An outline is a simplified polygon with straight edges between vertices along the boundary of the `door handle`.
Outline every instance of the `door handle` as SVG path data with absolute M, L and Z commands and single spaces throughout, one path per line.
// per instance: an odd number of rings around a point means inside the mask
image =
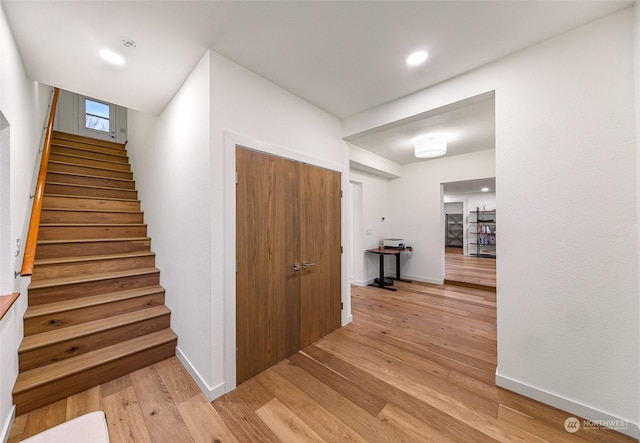
M 316 263 L 312 263 L 304 262 L 302 264 L 302 269 L 305 270 L 311 267 L 316 265 Z
M 296 263 L 298 262 L 294 263 L 292 267 L 293 271 L 300 271 L 302 269 L 300 263 Z

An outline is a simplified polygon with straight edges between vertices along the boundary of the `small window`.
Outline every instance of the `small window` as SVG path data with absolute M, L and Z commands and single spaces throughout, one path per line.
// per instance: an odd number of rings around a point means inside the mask
M 109 133 L 110 131 L 110 106 L 107 104 L 99 102 L 89 99 L 85 99 L 85 128 L 88 129 Z

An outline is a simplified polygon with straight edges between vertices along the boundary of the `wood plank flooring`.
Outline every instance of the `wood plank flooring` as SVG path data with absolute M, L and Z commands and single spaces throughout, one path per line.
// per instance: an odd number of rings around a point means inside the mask
M 455 283 L 453 282 L 484 286 L 491 288 L 496 288 L 496 260 L 492 258 L 487 258 L 462 255 L 462 248 L 445 248 L 445 276 L 446 282 Z
M 452 285 L 440 286 L 394 282 L 399 290 L 394 293 L 371 287 L 354 287 L 352 293 L 353 323 L 338 330 L 239 386 L 233 391 L 209 404 L 175 357 L 145 368 L 42 409 L 17 417 L 9 439 L 11 443 L 86 412 L 102 409 L 107 413 L 111 443 L 130 442 L 481 442 L 630 442 L 635 440 L 610 430 L 581 429 L 573 435 L 565 431 L 564 422 L 571 415 L 494 386 L 496 359 L 495 292 Z

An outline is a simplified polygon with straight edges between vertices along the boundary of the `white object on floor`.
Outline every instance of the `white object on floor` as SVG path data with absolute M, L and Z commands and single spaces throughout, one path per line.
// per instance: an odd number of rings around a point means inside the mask
M 96 411 L 78 417 L 35 435 L 21 442 L 24 443 L 109 443 L 109 438 L 106 419 L 105 415 L 103 411 Z

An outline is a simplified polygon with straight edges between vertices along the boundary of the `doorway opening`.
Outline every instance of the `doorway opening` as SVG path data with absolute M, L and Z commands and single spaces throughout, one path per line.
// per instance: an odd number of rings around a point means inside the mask
M 498 240 L 497 231 L 497 215 L 495 177 L 454 182 L 443 183 L 443 192 L 445 251 L 445 282 L 465 284 L 496 288 L 496 248 Z

